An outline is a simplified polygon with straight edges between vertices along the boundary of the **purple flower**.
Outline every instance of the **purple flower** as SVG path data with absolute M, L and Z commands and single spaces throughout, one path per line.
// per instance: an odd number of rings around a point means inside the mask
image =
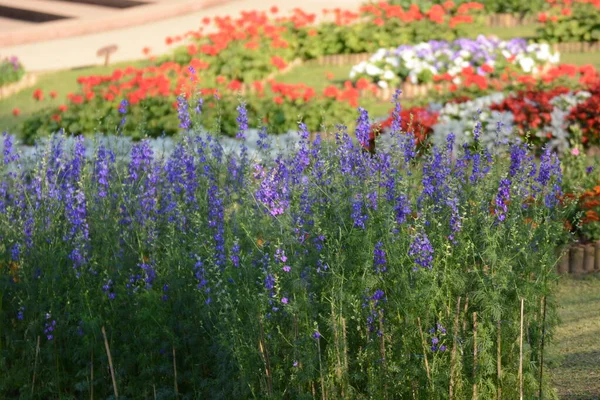
M 236 139 L 245 139 L 245 132 L 248 128 L 248 118 L 247 114 L 246 103 L 242 102 L 242 103 L 238 105 L 236 109 L 238 112 L 238 117 L 235 119 L 238 124 L 238 131 L 236 135 Z
M 127 112 L 127 108 L 129 104 L 128 100 L 124 99 L 121 102 L 118 110 L 120 114 L 126 114 Z
M 496 204 L 495 212 L 499 221 L 504 221 L 506 217 L 506 213 L 508 212 L 508 203 L 510 200 L 510 189 L 511 181 L 505 178 L 501 180 L 495 202 Z
M 281 301 L 283 304 L 288 304 L 289 300 L 287 299 L 289 298 L 283 297 L 282 296 Z
M 177 98 L 178 106 L 178 117 L 180 122 L 179 127 L 186 130 L 189 130 L 191 126 L 191 121 L 190 116 L 188 110 L 188 103 L 186 99 L 184 94 L 180 94 Z
M 197 114 L 201 114 L 203 105 L 203 98 L 199 98 L 197 101 L 197 103 L 195 109 L 195 113 Z
M 321 336 L 320 331 L 319 333 L 316 329 L 313 334 L 311 336 L 315 339 L 319 339 Z
M 25 307 L 23 306 L 21 306 L 18 311 L 17 315 L 17 319 L 20 320 L 24 320 L 24 315 Z
M 380 240 L 375 246 L 374 253 L 374 261 L 373 261 L 376 274 L 377 273 L 381 273 L 387 271 L 387 264 L 386 253 L 383 248 L 383 244 Z
M 411 256 L 415 262 L 415 263 L 424 268 L 432 269 L 432 265 L 434 250 L 425 232 L 423 232 L 416 235 L 414 239 L 409 248 L 409 256 Z
M 586 173 L 589 174 L 593 172 L 594 168 L 593 166 L 588 166 L 586 169 Z
M 286 265 L 287 266 L 285 266 L 281 269 L 285 272 L 289 272 L 291 271 L 291 267 Z
M 355 131 L 355 135 L 359 142 L 362 146 L 366 146 L 368 142 L 369 138 L 370 128 L 369 116 L 367 111 L 364 108 L 360 107 L 358 109 L 359 114 Z

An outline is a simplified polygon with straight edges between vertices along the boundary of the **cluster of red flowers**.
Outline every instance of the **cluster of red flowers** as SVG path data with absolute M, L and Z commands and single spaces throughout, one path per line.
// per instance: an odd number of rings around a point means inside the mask
M 438 121 L 439 113 L 430 111 L 425 107 L 410 107 L 412 108 L 403 109 L 400 114 L 401 118 L 401 126 L 402 132 L 411 132 L 414 134 L 417 145 L 425 141 L 430 134 L 433 133 L 433 127 Z M 394 118 L 391 114 L 387 119 L 382 122 L 374 124 L 371 128 L 370 137 L 371 141 L 382 132 L 390 128 L 391 128 Z
M 564 78 L 577 79 L 578 83 L 585 87 L 593 84 L 600 80 L 600 76 L 594 66 L 589 64 L 581 66 L 570 64 L 562 64 L 548 68 L 536 76 L 529 74 L 521 74 L 507 67 L 502 71 L 495 71 L 494 68 L 486 64 L 481 67 L 488 75 L 480 75 L 470 66 L 463 69 L 457 77 L 461 79 L 461 86 L 466 88 L 475 87 L 482 91 L 492 88 L 496 90 L 501 90 L 507 85 L 513 83 L 517 83 L 532 87 L 541 82 L 548 84 L 552 83 Z M 454 77 L 447 73 L 433 76 L 433 81 L 439 84 L 436 88 L 438 91 L 447 90 L 454 92 L 459 89 L 459 85 L 451 83 Z
M 473 23 L 473 18 L 469 13 L 473 10 L 482 10 L 484 7 L 482 3 L 472 2 L 463 3 L 457 9 L 454 2 L 447 1 L 441 5 L 437 4 L 433 5 L 426 11 L 421 9 L 418 4 L 412 4 L 406 11 L 401 5 L 392 5 L 383 1 L 377 3 L 364 5 L 360 9 L 362 15 L 368 17 L 372 17 L 372 22 L 378 25 L 383 25 L 385 19 L 398 19 L 405 23 L 427 19 L 430 21 L 440 24 L 448 22 L 450 27 L 452 28 L 461 23 Z M 353 22 L 348 20 L 342 21 L 348 23 Z
M 514 95 L 508 97 L 501 103 L 492 105 L 489 109 L 500 111 L 509 111 L 513 113 L 515 124 L 522 130 L 526 130 L 530 128 L 537 129 L 550 124 L 551 120 L 551 113 L 555 106 L 550 103 L 551 99 L 559 95 L 568 93 L 570 90 L 565 87 L 558 87 L 553 89 L 540 91 L 528 90 L 519 91 Z
M 600 217 L 598 213 L 595 209 L 600 209 L 600 185 L 596 185 L 592 190 L 588 190 L 581 195 L 579 199 L 579 204 L 582 210 L 584 210 L 584 215 L 582 219 L 582 224 L 586 224 L 600 221 Z

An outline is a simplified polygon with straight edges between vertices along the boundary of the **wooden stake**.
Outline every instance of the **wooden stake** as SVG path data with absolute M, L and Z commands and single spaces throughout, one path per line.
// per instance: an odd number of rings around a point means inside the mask
M 103 335 L 105 346 L 106 351 L 109 363 L 109 365 L 111 376 L 115 397 L 117 400 L 119 396 L 118 394 L 118 390 L 116 380 L 112 358 L 108 341 L 104 326 L 101 326 L 101 331 Z
M 417 317 L 418 325 L 419 330 L 423 348 L 424 356 L 424 361 L 426 369 L 426 372 L 430 386 L 432 382 L 430 372 L 427 355 L 427 348 L 424 336 L 420 319 L 420 317 Z
M 92 347 L 91 356 L 91 367 L 90 386 L 90 400 L 93 400 L 94 396 L 94 356 L 93 349 Z
M 477 344 L 477 314 L 475 311 L 473 314 L 473 347 L 474 345 L 473 354 L 473 400 L 478 400 L 477 385 L 477 357 L 478 353 Z
M 543 306 L 542 329 L 541 352 L 540 368 L 539 385 L 539 398 L 542 399 L 543 397 L 543 390 L 542 386 L 543 380 L 544 353 L 545 326 L 546 314 L 546 300 L 544 295 L 541 300 Z
M 501 400 L 502 394 L 501 396 L 502 377 L 501 354 L 501 323 L 499 320 L 497 323 L 497 400 Z
M 466 299 L 464 309 L 465 317 L 463 320 L 463 325 L 462 327 L 463 331 L 466 331 L 467 315 L 468 307 L 469 303 L 469 299 L 467 296 Z
M 172 348 L 173 358 L 174 378 L 174 388 L 176 397 L 178 397 L 178 387 L 177 370 L 176 355 L 176 351 L 174 345 Z
M 270 360 L 264 344 L 264 332 L 262 322 L 262 320 L 259 320 L 260 333 L 259 344 L 259 350 L 263 358 L 265 365 L 265 372 L 267 383 L 267 388 L 268 396 L 270 397 L 272 393 L 272 381 L 270 364 Z
M 37 366 L 40 348 L 40 336 L 38 336 L 37 339 L 36 352 L 35 357 L 33 374 L 31 392 L 31 396 L 33 396 L 34 392 L 35 383 L 36 377 Z
M 524 304 L 524 300 L 525 299 L 521 298 L 520 319 L 520 346 L 519 369 L 518 374 L 519 380 L 520 400 L 523 400 L 523 326 Z
M 453 345 L 451 353 L 450 368 L 450 373 L 449 396 L 449 400 L 453 400 L 454 386 L 454 377 L 456 365 L 457 342 L 457 338 L 459 326 L 459 317 L 460 313 L 461 297 L 459 296 L 457 300 L 456 311 L 453 328 Z

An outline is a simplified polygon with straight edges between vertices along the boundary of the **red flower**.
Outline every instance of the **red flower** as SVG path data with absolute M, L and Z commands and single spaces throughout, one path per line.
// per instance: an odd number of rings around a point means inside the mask
M 287 64 L 283 59 L 277 56 L 272 56 L 271 59 L 271 64 L 277 68 L 277 69 L 281 70 L 285 68 L 286 68 Z
M 43 95 L 43 91 L 42 90 L 38 88 L 33 93 L 33 98 L 38 101 L 42 101 L 44 97 Z
M 196 46 L 193 44 L 191 44 L 187 46 L 187 50 L 189 55 L 195 55 L 197 52 L 198 51 Z
M 175 41 L 170 37 L 166 37 L 165 41 L 166 45 L 170 45 Z
M 59 111 L 64 112 L 68 110 L 68 106 L 66 105 L 61 105 L 58 107 Z
M 333 97 L 333 98 L 337 97 L 338 94 L 338 90 L 336 86 L 331 85 L 325 88 L 323 93 L 325 97 Z
M 282 97 L 279 96 L 275 96 L 277 97 L 273 97 L 275 98 L 273 99 L 276 104 L 281 105 L 284 101 Z
M 360 78 L 357 82 L 356 87 L 357 89 L 362 90 L 363 90 L 369 87 L 370 83 L 368 79 L 364 78 Z
M 334 78 L 334 74 L 331 72 L 326 72 L 326 74 L 325 75 L 327 80 L 333 80 Z
M 279 11 L 279 10 L 277 6 L 273 6 L 270 8 L 270 12 L 273 14 L 277 14 Z
M 540 13 L 538 16 L 538 20 L 540 23 L 544 23 L 547 22 L 548 17 L 547 17 L 546 13 Z
M 212 20 L 208 17 L 205 17 L 202 19 L 202 23 L 205 25 L 209 25 L 211 21 Z
M 455 3 L 453 1 L 449 0 L 443 3 L 443 7 L 447 10 L 449 10 L 455 7 Z
M 61 120 L 61 116 L 59 114 L 55 114 L 51 116 L 52 120 L 57 121 L 55 122 L 60 122 Z
M 49 94 L 52 99 L 53 97 L 53 99 L 57 97 L 57 92 L 55 91 L 51 91 Z
M 217 76 L 216 80 L 218 84 L 222 84 L 226 82 L 226 78 L 223 76 Z
M 307 31 L 308 36 L 309 36 L 313 37 L 318 35 L 318 31 L 314 29 L 311 29 Z
M 494 71 L 494 67 L 489 65 L 490 64 L 483 64 L 481 67 L 482 70 L 487 73 L 493 73 Z
M 378 17 L 379 18 L 374 19 L 373 22 L 374 24 L 378 26 L 382 26 L 384 25 L 384 21 L 383 19 Z
M 152 50 L 148 47 L 144 47 L 142 50 L 142 51 L 144 55 L 148 55 L 151 51 Z
M 13 116 L 17 117 L 18 116 L 22 113 L 21 112 L 19 108 L 14 108 L 12 111 Z
M 561 14 L 564 16 L 571 16 L 572 14 L 572 12 L 570 8 L 565 8 L 561 10 Z
M 250 49 L 253 50 L 258 48 L 259 47 L 259 43 L 254 41 L 249 41 L 251 42 L 247 42 L 244 46 L 246 49 Z
M 242 84 L 240 81 L 236 80 L 232 80 L 228 85 L 228 89 L 235 91 L 237 91 L 241 90 L 242 86 Z

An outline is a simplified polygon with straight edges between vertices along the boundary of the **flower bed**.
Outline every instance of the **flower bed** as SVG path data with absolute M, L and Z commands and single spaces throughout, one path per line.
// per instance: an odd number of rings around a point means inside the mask
M 33 159 L 20 159 L 9 136 L 3 138 L 0 187 L 4 194 L 0 203 L 0 289 L 2 293 L 0 341 L 6 362 L 0 364 L 0 396 L 9 397 L 25 395 L 85 398 L 93 391 L 98 398 L 135 397 L 139 394 L 206 398 L 218 393 L 225 398 L 307 397 L 442 398 L 451 390 L 457 398 L 471 398 L 474 390 L 483 398 L 494 398 L 500 389 L 506 398 L 537 396 L 544 336 L 553 330 L 554 247 L 567 239 L 559 201 L 560 162 L 547 151 L 538 166 L 524 148 L 515 145 L 498 158 L 477 147 L 452 155 L 453 137 L 442 148 L 416 149 L 413 135 L 400 133 L 401 120 L 395 118 L 395 150 L 372 155 L 363 150 L 368 138 L 369 116 L 360 109 L 354 141 L 341 125 L 335 133 L 336 143 L 309 142 L 306 126 L 299 124 L 300 143 L 288 156 L 269 153 L 269 136 L 261 135 L 262 157 L 250 159 L 242 146 L 238 154 L 224 150 L 215 136 L 184 135 L 169 158 L 155 157 L 145 140 L 127 151 L 102 144 L 87 150 L 81 137 L 65 144 L 59 135 Z M 238 106 L 238 135 L 242 141 L 249 121 L 244 105 Z M 180 107 L 180 124 L 187 126 L 194 104 Z M 22 386 L 33 373 L 42 385 Z M 482 366 L 501 364 L 503 379 L 498 383 L 496 369 Z M 552 393 L 543 379 L 542 392 Z
M 481 35 L 476 39 L 458 39 L 453 42 L 439 41 L 432 41 L 415 45 L 403 45 L 393 50 L 379 49 L 368 61 L 364 61 L 353 67 L 350 74 L 352 80 L 363 78 L 369 79 L 383 88 L 397 87 L 401 82 L 409 82 L 413 84 L 425 84 L 442 81 L 448 81 L 457 84 L 461 83 L 460 75 L 467 67 L 486 78 L 499 78 L 501 74 L 516 72 L 520 74 L 539 74 L 551 65 L 559 63 L 559 54 L 551 52 L 550 46 L 546 44 L 528 44 L 524 39 L 513 39 L 509 41 L 494 40 Z
M 206 65 L 196 58 L 186 69 L 175 63 L 164 63 L 160 67 L 130 68 L 114 71 L 112 75 L 83 77 L 79 79 L 82 90 L 80 94 L 69 94 L 70 103 L 40 111 L 24 121 L 21 127 L 25 141 L 29 144 L 62 128 L 70 134 L 89 134 L 99 129 L 106 133 L 115 133 L 117 129 L 122 134 L 138 138 L 142 135 L 157 137 L 164 135 L 173 135 L 181 131 L 177 118 L 178 100 L 180 96 L 198 103 L 198 110 L 202 109 L 206 126 L 219 125 L 222 133 L 232 136 L 236 133 L 236 110 L 239 94 L 245 94 L 244 99 L 248 109 L 250 126 L 258 128 L 266 121 L 278 133 L 283 133 L 295 127 L 299 114 L 305 116 L 308 129 L 312 132 L 320 131 L 322 123 L 344 120 L 350 123 L 354 108 L 358 106 L 359 91 L 350 85 L 340 88 L 329 86 L 320 93 L 303 84 L 284 84 L 271 80 L 266 83 L 259 81 L 246 85 L 239 81 L 229 81 L 220 76 L 215 78 L 204 74 Z M 128 104 L 126 115 L 119 111 L 120 105 L 124 99 Z M 320 110 L 327 110 L 327 117 L 322 116 Z
M 426 126 L 425 133 L 431 136 L 431 140 L 438 145 L 442 145 L 448 132 L 456 133 L 456 143 L 460 145 L 466 143 L 471 145 L 474 137 L 473 130 L 477 122 L 481 143 L 490 148 L 494 147 L 498 140 L 502 141 L 518 135 L 524 138 L 529 131 L 528 141 L 537 147 L 548 146 L 560 152 L 564 152 L 571 147 L 572 134 L 570 128 L 577 125 L 582 131 L 581 144 L 588 146 L 598 145 L 600 141 L 599 131 L 600 123 L 596 122 L 596 113 L 598 93 L 600 86 L 598 82 L 587 90 L 574 90 L 564 86 L 555 86 L 551 88 L 538 88 L 520 89 L 508 94 L 497 92 L 475 98 L 463 97 L 443 104 L 431 103 L 426 109 L 431 123 Z M 394 117 L 391 115 L 384 123 L 374 125 L 374 129 L 388 130 Z
M 465 25 L 473 25 L 482 7 L 479 3 L 466 3 L 457 7 L 453 5 L 444 6 L 436 5 L 424 10 L 415 4 L 405 8 L 381 2 L 375 4 L 366 5 L 355 11 L 337 9 L 324 11 L 319 24 L 315 24 L 316 15 L 296 9 L 291 16 L 274 17 L 279 11 L 274 7 L 270 15 L 256 11 L 242 13 L 239 18 L 228 17 L 203 20 L 207 29 L 213 28 L 211 21 L 217 30 L 205 35 L 202 30 L 173 38 L 167 38 L 167 43 L 171 44 L 190 38 L 190 44 L 177 48 L 173 54 L 159 59 L 159 63 L 170 60 L 187 65 L 193 57 L 200 58 L 209 64 L 209 73 L 245 82 L 263 79 L 271 73 L 284 68 L 294 59 L 309 60 L 325 56 L 371 52 L 382 46 L 388 47 L 399 41 L 413 43 L 425 40 L 459 37 L 465 33 Z

